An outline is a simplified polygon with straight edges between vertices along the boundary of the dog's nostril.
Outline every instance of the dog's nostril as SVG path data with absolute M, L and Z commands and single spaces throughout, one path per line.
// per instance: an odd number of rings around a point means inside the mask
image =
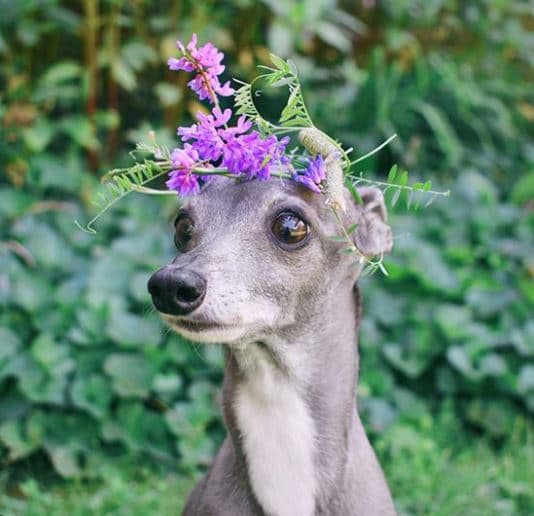
M 176 294 L 178 301 L 185 303 L 191 303 L 195 301 L 203 294 L 203 290 L 198 288 L 194 286 L 180 285 L 177 289 Z

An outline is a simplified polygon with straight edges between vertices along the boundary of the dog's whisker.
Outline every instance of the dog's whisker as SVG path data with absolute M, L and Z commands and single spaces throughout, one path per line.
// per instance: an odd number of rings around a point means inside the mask
M 144 303 L 143 312 L 143 318 L 148 318 L 154 314 L 155 312 L 156 314 L 156 310 L 155 308 L 151 302 L 148 301 Z
M 209 365 L 205 357 L 200 353 L 197 345 L 195 342 L 188 340 L 195 353 L 204 364 Z

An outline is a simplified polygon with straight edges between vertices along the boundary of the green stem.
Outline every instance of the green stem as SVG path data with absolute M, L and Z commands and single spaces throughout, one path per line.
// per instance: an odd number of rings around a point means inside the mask
M 380 269 L 385 276 L 389 275 L 383 264 L 383 260 L 382 256 L 377 260 L 372 260 L 363 254 L 357 247 L 354 243 L 351 237 L 344 226 L 338 211 L 335 206 L 331 206 L 332 211 L 341 229 L 343 236 L 346 240 L 350 250 L 357 256 L 360 263 L 367 262 L 369 266 L 371 266 L 372 270 Z
M 387 145 L 394 139 L 397 137 L 397 134 L 393 134 L 393 135 L 380 145 L 364 155 L 349 163 L 352 166 L 364 160 L 373 155 L 379 151 Z
M 214 106 L 220 109 L 220 105 L 216 94 L 212 88 L 211 84 L 204 69 L 196 59 L 192 57 L 192 56 L 186 49 L 184 56 L 192 63 L 196 70 L 198 74 L 200 74 L 213 102 Z
M 346 239 L 347 243 L 352 251 L 359 255 L 360 259 L 365 259 L 365 256 L 358 250 L 349 234 L 344 226 L 338 211 L 335 206 L 331 206 L 332 211 L 340 227 L 344 237 Z
M 237 179 L 241 177 L 231 172 L 226 168 L 204 168 L 198 167 L 191 170 L 192 173 L 196 175 L 218 175 L 232 178 Z M 270 177 L 276 177 L 282 179 L 292 179 L 292 174 L 285 172 L 272 172 Z
M 387 188 L 393 188 L 402 189 L 410 191 L 419 191 L 423 193 L 427 193 L 438 196 L 449 197 L 450 193 L 450 189 L 443 192 L 439 191 L 431 190 L 414 190 L 413 187 L 406 185 L 401 185 L 380 181 L 367 179 L 362 177 L 357 177 L 354 184 L 357 184 L 361 182 L 366 182 L 364 183 L 380 186 Z

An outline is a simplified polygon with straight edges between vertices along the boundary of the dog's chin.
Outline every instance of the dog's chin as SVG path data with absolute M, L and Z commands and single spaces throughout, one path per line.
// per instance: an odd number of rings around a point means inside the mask
M 241 340 L 247 332 L 246 328 L 236 325 L 228 325 L 211 322 L 203 322 L 185 319 L 164 314 L 162 314 L 163 319 L 172 330 L 189 340 L 200 343 L 230 343 Z

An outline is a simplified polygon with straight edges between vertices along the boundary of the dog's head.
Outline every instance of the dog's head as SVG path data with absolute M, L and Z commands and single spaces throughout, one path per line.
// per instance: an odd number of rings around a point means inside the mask
M 174 240 L 179 253 L 173 261 L 156 272 L 147 284 L 155 306 L 169 325 L 179 333 L 197 342 L 235 343 L 261 339 L 284 328 L 288 328 L 320 313 L 322 304 L 342 283 L 352 286 L 362 267 L 354 267 L 355 257 L 340 252 L 348 245 L 330 238 L 341 233 L 341 229 L 323 195 L 316 194 L 294 182 L 277 180 L 238 182 L 224 178 L 215 178 L 204 187 L 201 194 L 188 199 L 176 217 Z M 359 190 L 363 205 L 347 199 L 348 209 L 343 218 L 343 225 L 359 224 L 352 235 L 360 252 L 369 257 L 390 251 L 392 245 L 391 232 L 386 222 L 386 211 L 382 194 L 378 189 L 363 188 Z

